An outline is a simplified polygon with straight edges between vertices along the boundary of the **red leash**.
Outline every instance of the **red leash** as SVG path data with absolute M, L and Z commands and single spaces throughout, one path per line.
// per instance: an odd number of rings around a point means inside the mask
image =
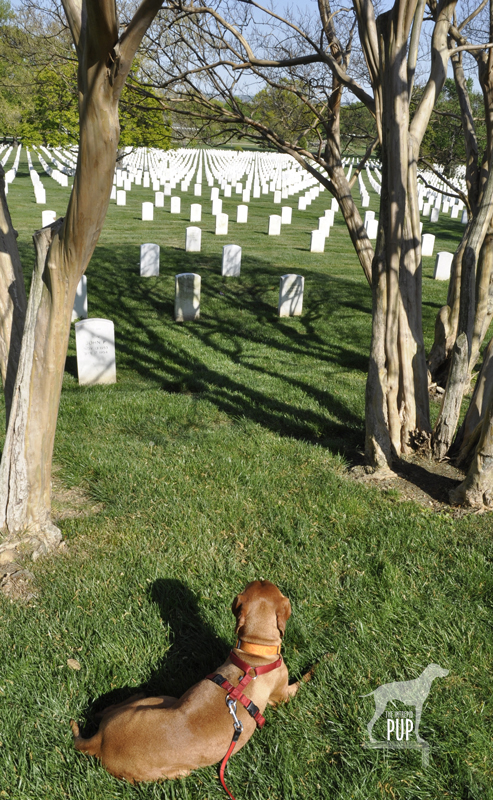
M 213 674 L 206 677 L 226 690 L 226 702 L 229 712 L 233 718 L 234 733 L 231 744 L 221 764 L 219 774 L 222 786 L 230 797 L 236 800 L 225 784 L 224 775 L 227 763 L 234 749 L 243 730 L 243 725 L 236 715 L 237 700 L 241 703 L 260 728 L 264 726 L 265 720 L 258 708 L 252 701 L 243 694 L 243 689 L 254 679 L 260 675 L 280 667 L 282 663 L 282 657 L 273 663 L 257 667 L 253 667 L 238 657 L 231 650 L 230 661 L 246 673 L 235 688 L 221 674 Z

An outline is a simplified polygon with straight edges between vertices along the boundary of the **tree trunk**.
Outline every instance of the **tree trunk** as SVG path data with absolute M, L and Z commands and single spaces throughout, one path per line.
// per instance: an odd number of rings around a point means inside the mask
M 397 13 L 387 12 L 378 18 L 380 44 L 382 101 L 382 190 L 380 206 L 380 234 L 373 266 L 373 308 L 371 352 L 366 397 L 366 459 L 375 468 L 390 467 L 392 458 L 410 450 L 416 429 L 428 436 L 430 431 L 427 391 L 427 379 L 421 319 L 421 260 L 415 164 L 415 144 L 409 136 L 409 109 L 407 88 L 406 27 Z
M 83 8 L 69 0 L 63 1 L 79 59 L 79 96 L 80 136 L 77 168 L 66 217 L 35 234 L 36 260 L 5 446 L 0 467 L 0 528 L 15 536 L 28 531 L 54 543 L 61 535 L 51 522 L 51 468 L 55 433 L 73 305 L 78 282 L 85 271 L 98 240 L 108 207 L 113 180 L 119 136 L 118 101 L 134 55 L 143 34 L 161 6 L 160 0 L 144 0 L 119 41 L 115 4 L 110 0 L 87 0 Z
M 489 399 L 480 431 L 479 440 L 468 475 L 458 488 L 450 492 L 450 499 L 453 504 L 480 507 L 493 507 L 493 382 L 490 375 L 490 380 L 487 389 Z
M 328 168 L 330 178 L 336 190 L 334 195 L 338 202 L 354 248 L 368 283 L 371 285 L 372 265 L 374 250 L 365 228 L 358 209 L 353 199 L 349 185 L 341 162 Z
M 468 386 L 473 354 L 473 340 L 476 356 L 479 351 L 477 329 L 477 305 L 476 300 L 478 295 L 477 282 L 481 283 L 481 274 L 476 274 L 478 267 L 478 257 L 483 251 L 483 247 L 493 214 L 493 171 L 491 167 L 478 212 L 470 227 L 462 259 L 462 268 L 457 347 L 454 348 L 449 377 L 444 397 L 433 435 L 433 452 L 436 458 L 443 458 L 449 450 L 456 430 L 464 392 Z M 488 276 L 482 280 L 488 285 L 479 288 L 488 298 L 491 266 L 491 258 L 485 258 L 483 272 Z
M 66 352 L 67 333 L 57 317 L 51 313 L 51 301 L 48 281 L 44 283 L 45 265 L 53 235 L 60 229 L 63 221 L 59 220 L 53 225 L 38 232 L 35 237 L 36 255 L 21 352 L 12 405 L 11 422 L 8 427 L 0 468 L 1 503 L 0 510 L 0 528 L 5 528 L 14 535 L 27 531 L 48 536 L 54 541 L 61 538 L 59 531 L 51 525 L 50 512 L 51 457 L 53 444 L 50 421 L 56 420 L 63 370 L 56 371 L 57 354 Z
M 493 384 L 493 338 L 489 343 L 484 355 L 483 363 L 467 413 L 450 451 L 451 456 L 457 466 L 464 466 L 470 462 L 473 452 L 479 440 L 480 433 L 489 398 L 489 389 Z
M 86 99 L 80 138 L 78 165 L 66 218 L 35 234 L 36 258 L 22 347 L 21 364 L 15 385 L 13 409 L 0 469 L 1 502 L 0 509 L 0 528 L 6 528 L 11 533 L 51 531 L 51 465 L 59 403 L 74 300 L 78 283 L 86 268 L 98 239 L 106 213 L 112 185 L 119 132 L 117 108 L 108 81 L 103 79 L 95 95 L 100 99 L 106 97 L 100 108 Z
M 19 254 L 16 239 L 17 235 L 13 228 L 5 196 L 4 170 L 0 164 L 0 370 L 4 391 L 6 410 L 6 426 L 8 424 L 17 369 L 19 358 L 27 304 L 24 282 Z

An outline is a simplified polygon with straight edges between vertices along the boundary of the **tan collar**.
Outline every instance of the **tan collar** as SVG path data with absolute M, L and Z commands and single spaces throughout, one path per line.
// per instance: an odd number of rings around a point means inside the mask
M 263 645 L 251 643 L 240 639 L 238 639 L 235 647 L 243 652 L 254 655 L 265 656 L 280 655 L 281 649 L 281 645 Z

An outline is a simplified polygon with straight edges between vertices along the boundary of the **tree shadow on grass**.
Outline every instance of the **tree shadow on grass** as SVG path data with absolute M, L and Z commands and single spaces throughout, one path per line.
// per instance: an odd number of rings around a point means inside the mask
M 244 258 L 241 279 L 228 279 L 221 276 L 218 255 L 190 254 L 173 247 L 161 247 L 161 274 L 159 278 L 141 278 L 138 273 L 139 247 L 98 247 L 94 266 L 88 270 L 89 315 L 110 317 L 115 323 L 118 362 L 167 391 L 200 395 L 229 415 L 248 418 L 282 435 L 315 442 L 349 453 L 358 448 L 362 440 L 363 420 L 351 410 L 333 388 L 337 380 L 321 380 L 320 369 L 342 373 L 356 371 L 367 374 L 371 300 L 366 284 L 333 278 L 319 270 L 302 270 L 305 275 L 305 310 L 300 318 L 280 319 L 277 315 L 277 296 L 281 269 L 251 256 Z M 199 272 L 202 276 L 201 319 L 196 323 L 174 323 L 174 275 L 186 271 Z M 329 413 L 319 412 L 312 402 L 292 404 L 284 395 L 296 389 Z M 271 390 L 276 381 L 285 386 L 287 391 Z M 293 364 L 302 360 L 306 363 L 301 371 Z M 326 322 L 333 324 L 334 335 L 327 329 Z M 347 309 L 347 314 L 337 316 L 341 308 Z M 347 324 L 349 331 L 345 338 L 343 329 Z M 361 322 L 354 324 L 355 315 Z
M 202 618 L 196 596 L 181 580 L 160 578 L 151 585 L 148 596 L 157 605 L 165 628 L 169 627 L 172 633 L 172 644 L 166 655 L 154 668 L 146 681 L 137 686 L 122 686 L 91 700 L 84 716 L 86 721 L 82 733 L 86 737 L 91 736 L 97 729 L 99 722 L 95 716 L 109 706 L 126 700 L 135 694 L 142 693 L 148 696 L 170 695 L 178 698 L 193 685 L 215 670 L 225 660 L 232 645 L 232 640 L 227 642 L 216 634 L 215 630 Z M 232 638 L 234 628 L 232 619 Z

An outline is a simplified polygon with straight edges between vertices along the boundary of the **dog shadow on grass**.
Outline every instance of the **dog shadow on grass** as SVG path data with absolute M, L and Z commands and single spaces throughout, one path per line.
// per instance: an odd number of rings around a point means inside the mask
M 122 686 L 93 699 L 90 703 L 85 714 L 85 721 L 82 727 L 82 736 L 91 736 L 100 724 L 97 715 L 110 705 L 124 701 L 134 695 L 142 692 L 145 696 L 168 695 L 179 697 L 189 688 L 210 673 L 227 657 L 231 644 L 218 636 L 216 632 L 202 617 L 195 594 L 181 580 L 160 578 L 154 581 L 149 590 L 149 597 L 157 606 L 165 628 L 170 627 L 172 644 L 164 657 L 151 672 L 147 680 L 139 685 Z

